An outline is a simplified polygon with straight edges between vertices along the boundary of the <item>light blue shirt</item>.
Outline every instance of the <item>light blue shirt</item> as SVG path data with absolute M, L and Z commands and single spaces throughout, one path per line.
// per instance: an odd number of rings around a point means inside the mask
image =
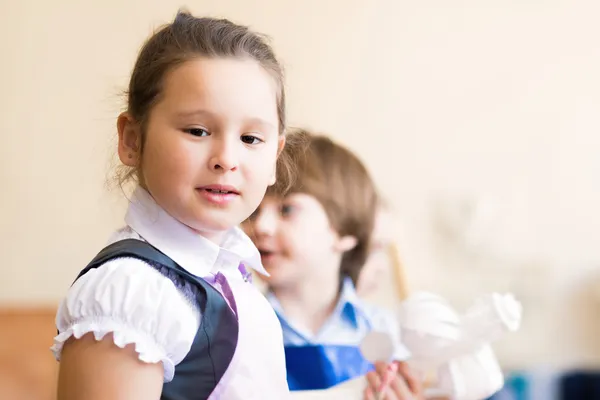
M 339 300 L 333 312 L 318 332 L 314 333 L 286 318 L 280 303 L 273 293 L 269 292 L 266 297 L 274 309 L 282 327 L 284 343 L 285 346 L 320 345 L 342 345 L 359 346 L 365 336 L 372 331 L 382 332 L 390 335 L 395 345 L 394 359 L 400 361 L 405 360 L 410 356 L 410 352 L 401 342 L 400 337 L 399 322 L 392 312 L 368 303 L 359 298 L 350 278 L 345 278 L 343 282 Z

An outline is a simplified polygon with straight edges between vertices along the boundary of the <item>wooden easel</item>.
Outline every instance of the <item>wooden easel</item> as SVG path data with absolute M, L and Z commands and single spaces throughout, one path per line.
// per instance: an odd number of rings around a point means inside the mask
M 390 261 L 390 266 L 394 279 L 395 286 L 398 299 L 401 301 L 407 298 L 409 294 L 409 286 L 406 271 L 403 264 L 401 260 L 400 253 L 398 246 L 394 241 L 390 241 L 387 247 L 387 255 Z

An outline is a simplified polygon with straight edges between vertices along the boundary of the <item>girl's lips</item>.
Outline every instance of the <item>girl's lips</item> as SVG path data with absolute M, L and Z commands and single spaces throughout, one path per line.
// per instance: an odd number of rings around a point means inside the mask
M 234 192 L 209 189 L 205 188 L 200 188 L 202 189 L 197 189 L 197 193 L 199 193 L 202 198 L 208 202 L 217 205 L 226 205 L 236 199 L 240 195 Z
M 210 191 L 219 193 L 220 192 L 225 193 L 229 193 L 239 195 L 240 193 L 238 189 L 235 187 L 230 185 L 212 184 L 214 185 L 209 185 L 203 186 L 199 188 L 198 189 Z

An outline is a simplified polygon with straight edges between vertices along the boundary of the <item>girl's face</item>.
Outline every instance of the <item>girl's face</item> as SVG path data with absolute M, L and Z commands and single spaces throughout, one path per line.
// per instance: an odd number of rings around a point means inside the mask
M 122 161 L 131 166 L 140 165 L 142 184 L 164 210 L 184 224 L 216 242 L 220 241 L 224 232 L 247 218 L 259 205 L 265 193 L 267 186 L 274 183 L 276 160 L 285 140 L 279 133 L 275 81 L 256 61 L 217 58 L 213 59 L 201 59 L 186 62 L 172 70 L 165 76 L 159 100 L 151 110 L 145 133 L 142 156 L 137 150 L 140 146 L 140 134 L 138 126 L 125 114 L 121 117 L 129 120 L 119 124 L 119 154 Z

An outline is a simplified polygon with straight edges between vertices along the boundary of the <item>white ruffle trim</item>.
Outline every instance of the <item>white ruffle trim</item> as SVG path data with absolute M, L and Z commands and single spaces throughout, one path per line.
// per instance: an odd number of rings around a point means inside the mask
M 128 327 L 106 318 L 100 320 L 87 320 L 72 324 L 69 328 L 55 336 L 53 345 L 51 350 L 56 360 L 60 362 L 60 355 L 65 342 L 71 337 L 78 339 L 88 333 L 93 332 L 96 341 L 101 341 L 106 334 L 113 333 L 113 342 L 120 348 L 124 348 L 129 344 L 134 344 L 139 360 L 146 363 L 155 363 L 162 362 L 164 371 L 164 381 L 168 382 L 173 379 L 175 366 L 172 360 L 168 357 L 164 347 L 159 344 L 150 336 L 142 334 Z

